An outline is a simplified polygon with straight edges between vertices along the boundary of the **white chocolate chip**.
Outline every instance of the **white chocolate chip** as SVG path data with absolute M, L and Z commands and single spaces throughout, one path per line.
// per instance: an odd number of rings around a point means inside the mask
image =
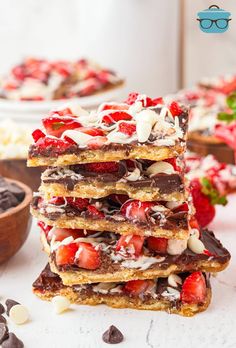
M 125 178 L 126 180 L 131 181 L 137 181 L 139 179 L 140 175 L 140 170 L 137 168 L 135 168 L 133 172 L 129 173 Z
M 174 168 L 173 167 L 170 163 L 164 161 L 160 161 L 155 163 L 154 163 L 150 166 L 147 168 L 146 173 L 150 176 L 156 175 L 156 174 L 160 173 L 171 174 L 175 172 Z
M 77 144 L 81 146 L 86 146 L 89 141 L 94 138 L 90 135 L 86 134 L 79 131 L 73 130 L 67 130 L 62 134 L 62 138 L 64 138 L 66 136 L 71 139 Z
M 205 247 L 201 240 L 200 240 L 194 235 L 192 236 L 190 236 L 188 240 L 188 248 L 193 252 L 197 254 L 202 254 L 204 252 L 205 248 Z
M 168 254 L 173 255 L 178 255 L 182 253 L 187 247 L 187 241 L 185 240 L 169 239 L 168 241 L 167 250 Z
M 173 287 L 177 287 L 179 285 L 177 284 L 182 284 L 182 280 L 178 275 L 174 274 L 170 274 L 168 278 L 168 284 Z
M 27 308 L 22 305 L 19 304 L 12 307 L 9 312 L 9 316 L 12 321 L 16 324 L 19 325 L 23 324 L 27 321 L 29 317 L 29 313 Z
M 151 123 L 140 121 L 138 122 L 137 123 L 136 129 L 138 140 L 141 144 L 142 143 L 148 140 L 149 137 L 151 133 L 152 127 Z
M 66 297 L 58 295 L 52 298 L 52 303 L 56 314 L 60 314 L 65 311 L 70 307 L 70 302 Z

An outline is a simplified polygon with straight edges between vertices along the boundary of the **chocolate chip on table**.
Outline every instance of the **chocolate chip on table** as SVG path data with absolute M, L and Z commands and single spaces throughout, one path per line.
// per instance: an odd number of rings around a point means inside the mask
M 16 305 L 19 305 L 19 303 L 11 299 L 7 299 L 5 303 L 6 305 L 7 311 L 6 309 L 6 313 L 9 317 L 9 312 L 12 307 Z
M 107 331 L 105 331 L 102 337 L 102 338 L 105 343 L 112 344 L 117 344 L 123 341 L 124 338 L 122 333 L 113 325 L 111 325 Z
M 4 313 L 5 311 L 5 310 L 4 306 L 0 303 L 0 315 Z
M 0 316 L 0 323 L 2 323 L 6 324 L 7 322 L 7 320 L 5 319 L 6 318 L 1 315 Z
M 3 324 L 5 323 L 0 323 L 0 344 L 2 344 L 4 340 L 6 340 L 8 337 L 8 329 L 7 325 Z
M 2 343 L 2 348 L 23 348 L 24 346 L 23 342 L 19 339 L 18 338 L 14 333 L 9 333 L 9 337 Z

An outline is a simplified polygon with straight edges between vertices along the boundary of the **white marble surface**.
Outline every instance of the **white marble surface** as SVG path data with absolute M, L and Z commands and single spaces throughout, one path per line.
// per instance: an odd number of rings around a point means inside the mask
M 19 327 L 10 324 L 10 329 L 23 339 L 26 348 L 104 348 L 109 346 L 101 341 L 101 334 L 113 323 L 124 333 L 125 341 L 117 347 L 157 348 L 161 347 L 190 348 L 236 348 L 236 332 L 235 327 L 236 305 L 235 297 L 236 291 L 236 279 L 235 275 L 236 259 L 236 232 L 235 215 L 236 195 L 230 197 L 230 204 L 224 208 L 218 208 L 217 217 L 212 226 L 215 232 L 232 254 L 232 260 L 228 269 L 212 279 L 213 293 L 213 299 L 212 303 L 207 311 L 192 318 L 185 318 L 160 312 L 110 309 L 104 306 L 95 307 L 73 306 L 71 311 L 59 316 L 53 313 L 51 304 L 37 299 L 31 292 L 31 284 L 46 263 L 46 257 L 41 250 L 38 229 L 33 226 L 29 239 L 19 253 L 7 263 L 0 267 L 0 298 L 2 302 L 7 298 L 12 298 L 26 305 L 29 309 L 31 318 L 29 323 Z

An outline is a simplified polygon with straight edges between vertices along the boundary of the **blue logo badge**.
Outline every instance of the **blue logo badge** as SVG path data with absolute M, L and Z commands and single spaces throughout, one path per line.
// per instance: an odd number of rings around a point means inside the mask
M 224 10 L 220 8 L 216 5 L 213 5 L 209 7 L 209 8 L 198 13 L 198 17 L 200 17 L 196 19 L 199 21 L 199 25 L 201 30 L 206 33 L 222 33 L 228 30 L 229 24 L 231 13 Z

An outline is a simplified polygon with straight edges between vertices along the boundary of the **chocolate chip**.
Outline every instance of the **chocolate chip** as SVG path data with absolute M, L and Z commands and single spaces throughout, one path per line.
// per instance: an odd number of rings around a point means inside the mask
M 25 193 L 23 189 L 14 183 L 10 183 L 9 185 L 8 183 L 8 188 L 9 192 L 10 192 L 16 197 L 18 201 L 22 201 L 24 199 Z
M 5 303 L 7 308 L 6 312 L 9 317 L 9 312 L 12 307 L 19 304 L 19 303 L 11 299 L 7 299 Z
M 5 323 L 0 323 L 0 344 L 2 344 L 2 342 L 8 338 L 8 329 L 7 325 L 3 324 Z
M 2 314 L 6 311 L 5 310 L 4 306 L 0 303 L 0 314 Z
M 104 332 L 102 338 L 105 343 L 112 344 L 117 344 L 123 341 L 124 338 L 122 333 L 114 326 L 110 326 L 108 330 Z
M 20 340 L 18 338 L 14 333 L 9 333 L 9 337 L 2 343 L 2 348 L 23 348 L 24 346 L 23 342 Z
M 0 323 L 2 323 L 6 324 L 7 322 L 7 320 L 5 319 L 6 318 L 1 315 L 0 316 Z

